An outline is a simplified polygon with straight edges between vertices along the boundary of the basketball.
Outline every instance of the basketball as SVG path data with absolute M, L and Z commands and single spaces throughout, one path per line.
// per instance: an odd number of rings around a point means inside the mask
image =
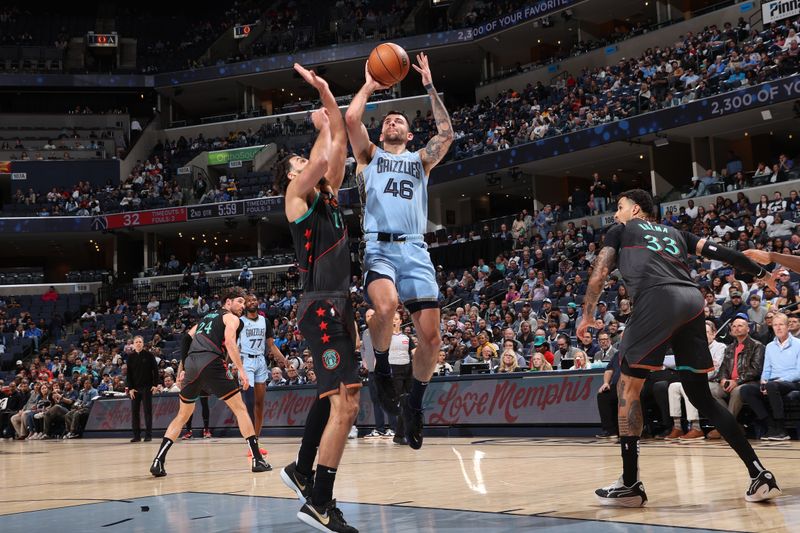
M 409 72 L 410 62 L 406 51 L 398 45 L 393 43 L 381 43 L 371 51 L 368 61 L 368 67 L 370 75 L 383 86 L 391 86 L 403 80 Z

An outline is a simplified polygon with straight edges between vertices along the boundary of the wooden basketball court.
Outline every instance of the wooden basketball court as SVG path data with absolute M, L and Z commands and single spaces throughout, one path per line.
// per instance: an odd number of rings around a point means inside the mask
M 748 475 L 736 456 L 723 442 L 674 443 L 644 440 L 641 449 L 642 478 L 651 501 L 643 509 L 614 509 L 597 505 L 592 491 L 615 480 L 621 471 L 618 444 L 594 439 L 502 438 L 428 438 L 419 452 L 383 439 L 348 441 L 334 493 L 349 523 L 363 531 L 507 531 L 546 530 L 571 531 L 660 531 L 700 530 L 800 532 L 800 442 L 753 442 L 764 464 L 775 473 L 785 495 L 770 503 L 754 504 L 743 501 Z M 309 531 L 294 516 L 300 505 L 279 478 L 279 469 L 296 458 L 298 438 L 262 438 L 273 472 L 251 474 L 243 439 L 215 439 L 177 442 L 170 452 L 166 466 L 169 476 L 156 480 L 147 470 L 160 441 L 132 444 L 122 438 L 18 442 L 0 441 L 0 532 L 56 531 L 66 528 L 70 531 Z

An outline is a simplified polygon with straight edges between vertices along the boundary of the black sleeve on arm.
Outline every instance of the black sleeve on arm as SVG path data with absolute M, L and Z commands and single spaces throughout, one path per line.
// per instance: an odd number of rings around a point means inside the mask
M 751 260 L 743 254 L 727 247 L 718 245 L 709 239 L 707 239 L 702 250 L 702 256 L 718 260 L 729 264 L 737 270 L 754 275 L 758 279 L 770 273 L 765 268 Z
M 681 231 L 681 233 L 687 246 L 687 256 L 697 256 L 697 246 L 701 238 L 692 233 L 685 231 Z
M 188 354 L 193 338 L 190 334 L 184 334 L 181 341 L 181 361 L 184 362 Z

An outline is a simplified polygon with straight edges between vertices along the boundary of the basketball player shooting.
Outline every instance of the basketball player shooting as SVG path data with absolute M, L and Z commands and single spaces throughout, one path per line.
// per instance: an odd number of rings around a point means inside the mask
M 345 117 L 349 139 L 358 165 L 363 169 L 366 197 L 363 226 L 366 244 L 363 269 L 367 296 L 375 311 L 369 326 L 376 359 L 374 375 L 381 403 L 388 412 L 397 413 L 399 404 L 406 440 L 413 449 L 421 448 L 423 419 L 422 402 L 427 385 L 435 368 L 441 342 L 440 331 L 439 290 L 426 244 L 423 239 L 428 218 L 427 180 L 431 171 L 445 156 L 454 138 L 450 117 L 433 84 L 427 56 L 420 52 L 413 68 L 420 74 L 424 88 L 430 97 L 437 133 L 421 151 L 409 152 L 406 145 L 413 139 L 408 118 L 400 111 L 389 111 L 383 119 L 379 147 L 371 142 L 362 120 L 368 98 L 377 90 L 385 88 L 370 75 L 369 69 L 365 67 L 365 82 L 350 104 Z M 398 400 L 391 376 L 388 352 L 392 335 L 392 322 L 399 302 L 403 302 L 411 314 L 419 342 L 413 363 L 413 380 L 410 393 Z
M 644 428 L 640 394 L 648 372 L 662 369 L 668 344 L 672 346 L 681 383 L 689 400 L 717 429 L 743 461 L 752 479 L 744 496 L 747 501 L 764 501 L 782 494 L 773 475 L 764 468 L 733 416 L 711 396 L 706 374 L 714 369 L 705 331 L 704 298 L 689 274 L 687 255 L 693 254 L 725 262 L 774 286 L 769 272 L 738 252 L 687 232 L 648 221 L 653 209 L 652 196 L 644 190 L 634 189 L 620 194 L 615 219 L 618 224 L 612 227 L 605 236 L 605 244 L 594 263 L 584 302 L 583 317 L 577 331 L 579 339 L 593 326 L 596 307 L 606 279 L 616 265 L 635 304 L 619 349 L 622 373 L 618 385 L 618 413 L 623 473 L 615 483 L 594 492 L 602 505 L 637 507 L 645 505 L 647 498 L 638 470 L 639 439 Z
M 237 341 L 243 325 L 240 320 L 244 307 L 246 291 L 238 287 L 228 289 L 221 295 L 222 309 L 208 313 L 184 335 L 181 350 L 181 361 L 178 380 L 181 384 L 179 412 L 170 424 L 150 468 L 151 474 L 156 477 L 166 476 L 165 463 L 167 453 L 179 434 L 181 429 L 194 412 L 194 404 L 203 391 L 207 391 L 225 402 L 235 416 L 242 435 L 246 439 L 252 455 L 251 471 L 262 472 L 271 470 L 271 466 L 264 460 L 259 450 L 258 439 L 241 396 L 238 382 L 229 376 L 225 363 L 226 356 L 230 357 L 238 372 L 244 390 L 249 389 L 249 381 L 241 359 Z
M 319 133 L 308 159 L 293 154 L 280 161 L 276 168 L 276 190 L 285 196 L 285 209 L 293 239 L 304 291 L 298 306 L 298 326 L 310 347 L 317 376 L 317 396 L 309 411 L 297 460 L 282 470 L 281 477 L 285 484 L 295 491 L 303 504 L 297 518 L 318 530 L 357 533 L 357 529 L 347 524 L 333 497 L 333 486 L 348 434 L 358 413 L 361 382 L 355 357 L 356 337 L 354 317 L 349 296 L 350 260 L 347 229 L 338 204 L 338 191 L 343 180 L 347 141 L 343 118 L 326 81 L 296 63 L 294 68 L 308 84 L 317 89 L 324 108 L 312 113 L 312 121 Z M 318 451 L 316 474 L 311 470 Z

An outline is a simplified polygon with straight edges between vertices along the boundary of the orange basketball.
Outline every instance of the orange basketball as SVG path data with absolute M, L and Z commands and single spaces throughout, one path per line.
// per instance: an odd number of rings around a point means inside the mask
M 393 43 L 381 43 L 371 51 L 368 61 L 368 69 L 371 76 L 380 84 L 386 86 L 391 86 L 403 80 L 408 73 L 410 66 L 410 62 L 407 54 L 403 48 Z

